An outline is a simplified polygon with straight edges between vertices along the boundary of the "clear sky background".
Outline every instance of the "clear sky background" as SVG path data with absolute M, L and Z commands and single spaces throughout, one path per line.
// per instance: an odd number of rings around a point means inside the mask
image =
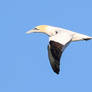
M 53 72 L 49 63 L 48 56 L 47 48 L 48 42 L 48 36 L 44 34 L 33 34 L 29 35 L 25 34 L 25 32 L 34 27 L 38 25 L 42 25 L 43 24 L 56 26 L 61 27 L 91 36 L 92 36 L 92 0 L 0 0 L 0 92 L 92 92 L 92 40 L 88 41 L 84 41 L 76 42 L 71 43 L 64 52 L 61 61 L 61 70 L 59 75 L 57 75 Z

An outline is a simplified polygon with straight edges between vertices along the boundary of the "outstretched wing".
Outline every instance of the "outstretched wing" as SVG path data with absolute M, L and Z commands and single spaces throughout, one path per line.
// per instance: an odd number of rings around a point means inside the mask
M 60 34 L 62 33 L 58 34 L 60 33 L 56 34 L 55 36 L 50 37 L 50 39 L 48 47 L 48 54 L 50 62 L 52 68 L 55 73 L 59 74 L 60 68 L 60 58 L 66 46 L 71 42 L 72 38 L 72 36 L 66 33 Z

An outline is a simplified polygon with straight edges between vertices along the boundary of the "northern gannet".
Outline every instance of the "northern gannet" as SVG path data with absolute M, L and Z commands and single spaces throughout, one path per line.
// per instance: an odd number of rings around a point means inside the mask
M 60 68 L 60 58 L 64 50 L 70 42 L 84 40 L 88 40 L 92 39 L 92 37 L 85 35 L 79 33 L 73 32 L 69 30 L 57 27 L 45 25 L 41 25 L 39 26 L 38 26 L 34 28 L 33 29 L 28 31 L 29 32 L 25 32 L 28 34 L 33 33 L 39 33 L 37 32 L 42 33 L 44 33 L 48 35 L 49 37 L 48 53 L 49 60 L 52 68 L 55 73 L 58 74 L 59 74 Z

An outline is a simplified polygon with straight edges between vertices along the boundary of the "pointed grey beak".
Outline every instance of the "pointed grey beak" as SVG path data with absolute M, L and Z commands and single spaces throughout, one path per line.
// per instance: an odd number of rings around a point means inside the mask
M 30 34 L 34 32 L 39 32 L 39 29 L 35 28 L 34 29 L 27 31 L 26 34 Z
M 34 32 L 36 32 L 36 30 L 30 30 L 26 32 L 26 34 L 30 34 Z

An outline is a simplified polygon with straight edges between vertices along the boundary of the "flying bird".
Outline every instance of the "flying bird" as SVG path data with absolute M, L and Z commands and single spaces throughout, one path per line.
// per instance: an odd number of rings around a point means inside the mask
M 92 39 L 92 37 L 85 35 L 79 33 L 73 32 L 69 30 L 57 27 L 45 25 L 41 25 L 39 26 L 38 26 L 34 28 L 33 29 L 28 31 L 29 32 L 25 32 L 28 34 L 33 33 L 44 33 L 48 35 L 49 37 L 48 53 L 49 60 L 52 68 L 55 73 L 58 74 L 59 74 L 60 70 L 60 59 L 62 54 L 65 49 L 69 44 L 70 43 L 74 41 L 87 40 L 88 40 Z

